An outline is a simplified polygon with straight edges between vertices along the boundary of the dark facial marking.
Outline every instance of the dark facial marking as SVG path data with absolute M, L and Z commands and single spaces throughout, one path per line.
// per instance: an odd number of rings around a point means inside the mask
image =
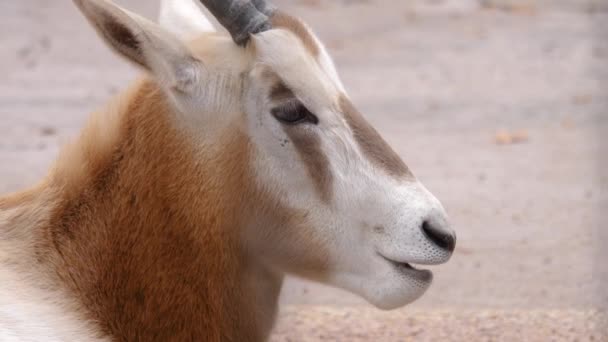
M 295 98 L 295 96 L 291 90 L 281 81 L 279 81 L 271 88 L 270 92 L 270 96 L 269 94 L 271 100 L 276 102 L 280 102 Z
M 327 203 L 331 200 L 332 194 L 333 175 L 330 170 L 329 166 L 329 162 L 327 157 L 322 150 L 319 137 L 313 132 L 294 126 L 285 126 L 284 130 L 288 135 L 297 151 L 302 162 L 306 165 L 307 171 L 313 182 L 318 193 L 323 201 Z
M 343 114 L 353 133 L 354 137 L 362 151 L 371 161 L 379 167 L 385 170 L 391 175 L 398 177 L 405 177 L 412 174 L 402 160 L 384 140 L 379 134 L 363 117 L 352 104 L 349 99 L 342 95 L 340 96 L 340 107 Z

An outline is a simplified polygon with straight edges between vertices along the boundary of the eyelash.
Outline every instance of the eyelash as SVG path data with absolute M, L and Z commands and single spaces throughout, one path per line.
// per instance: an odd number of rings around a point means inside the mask
M 285 103 L 278 107 L 272 109 L 271 114 L 278 120 L 282 123 L 292 125 L 303 123 L 307 123 L 318 124 L 319 121 L 317 117 L 312 113 L 300 102 L 296 100 L 292 100 Z

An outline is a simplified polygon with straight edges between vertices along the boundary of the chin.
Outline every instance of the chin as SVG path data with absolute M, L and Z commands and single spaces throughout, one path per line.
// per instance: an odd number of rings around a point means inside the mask
M 382 310 L 393 310 L 407 305 L 413 302 L 422 296 L 430 286 L 432 282 L 433 276 L 431 272 L 427 270 L 419 270 L 411 268 L 394 270 L 377 279 L 377 281 L 366 283 L 366 288 L 360 293 L 369 303 Z

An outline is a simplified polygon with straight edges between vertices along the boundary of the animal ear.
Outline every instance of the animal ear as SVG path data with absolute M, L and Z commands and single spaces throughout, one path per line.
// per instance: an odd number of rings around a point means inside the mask
M 195 58 L 181 41 L 174 36 L 157 25 L 135 14 L 129 12 L 106 0 L 73 0 L 74 2 L 100 35 L 114 50 L 128 59 L 152 73 L 162 84 L 173 90 L 184 92 L 189 92 L 196 83 L 199 74 L 202 69 L 202 63 Z
M 199 1 L 189 0 L 161 0 L 159 19 L 160 25 L 180 38 L 184 40 L 192 39 L 201 34 L 207 32 L 216 32 L 215 28 L 203 12 Z

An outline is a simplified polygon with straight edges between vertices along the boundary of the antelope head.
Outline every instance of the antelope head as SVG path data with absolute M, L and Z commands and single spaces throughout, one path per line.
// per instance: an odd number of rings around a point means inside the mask
M 455 248 L 455 235 L 448 225 L 445 212 L 438 200 L 419 182 L 401 159 L 357 110 L 349 98 L 328 53 L 316 35 L 300 20 L 284 14 L 262 0 L 203 0 L 199 3 L 183 0 L 165 1 L 162 11 L 162 27 L 103 0 L 74 0 L 102 37 L 118 52 L 147 71 L 161 87 L 171 106 L 176 126 L 187 132 L 193 146 L 223 159 L 221 142 L 225 136 L 241 134 L 247 137 L 248 152 L 246 160 L 238 161 L 247 167 L 247 182 L 257 195 L 243 188 L 243 214 L 248 216 L 240 230 L 241 244 L 248 254 L 273 271 L 301 276 L 352 291 L 380 308 L 389 309 L 408 304 L 422 295 L 432 282 L 432 273 L 414 266 L 445 263 Z M 210 32 L 211 24 L 202 14 L 200 5 L 204 4 L 231 36 Z

